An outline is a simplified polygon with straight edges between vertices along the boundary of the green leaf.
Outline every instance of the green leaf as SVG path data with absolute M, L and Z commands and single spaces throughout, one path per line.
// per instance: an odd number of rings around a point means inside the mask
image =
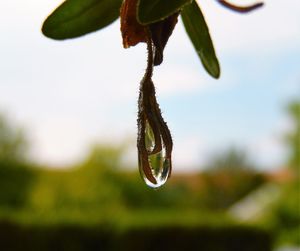
M 78 37 L 86 34 L 100 29 L 108 25 L 118 18 L 122 1 L 123 0 L 66 0 L 63 4 L 58 7 L 45 21 L 43 25 L 42 30 L 43 34 L 48 37 L 59 40 Z
M 186 30 L 192 43 L 193 43 L 195 49 L 197 53 L 200 58 L 203 65 L 206 70 L 212 77 L 216 78 L 220 78 L 220 68 L 218 60 L 216 56 L 212 40 L 210 36 L 208 27 L 206 23 L 203 15 L 199 7 L 195 1 L 192 4 L 185 6 L 181 13 L 182 19 Z
M 139 0 L 138 3 L 137 18 L 140 23 L 144 25 L 159 21 L 173 14 L 181 9 L 185 5 L 192 2 L 194 0 Z

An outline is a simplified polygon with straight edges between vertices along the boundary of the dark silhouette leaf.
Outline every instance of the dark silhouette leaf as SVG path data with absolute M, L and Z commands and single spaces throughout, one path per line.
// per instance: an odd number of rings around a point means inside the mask
M 185 5 L 192 2 L 194 0 L 139 0 L 138 5 L 138 13 L 137 17 L 138 21 L 142 24 L 148 24 L 156 22 L 161 20 L 180 10 Z
M 211 76 L 215 78 L 219 78 L 220 74 L 220 68 L 218 60 L 216 56 L 213 44 L 210 36 L 208 27 L 206 23 L 203 15 L 199 7 L 195 1 L 193 3 L 188 5 L 184 7 L 181 13 L 182 18 L 185 28 L 196 51 L 200 58 L 203 65 L 206 70 Z
M 121 4 L 123 0 L 66 0 L 63 4 L 58 7 L 46 20 L 43 25 L 42 30 L 43 34 L 48 37 L 59 40 L 78 37 L 97 30 L 103 28 L 111 23 L 118 18 Z

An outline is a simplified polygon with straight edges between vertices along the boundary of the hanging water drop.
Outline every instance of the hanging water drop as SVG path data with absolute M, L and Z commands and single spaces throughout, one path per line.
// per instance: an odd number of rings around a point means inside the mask
M 155 143 L 155 137 L 153 131 L 148 122 L 146 122 L 145 131 L 145 145 L 148 152 L 151 153 L 154 149 L 156 141 Z
M 153 188 L 157 188 L 163 185 L 167 180 L 170 174 L 171 168 L 171 161 L 166 155 L 166 150 L 163 144 L 160 151 L 156 153 L 152 153 L 153 149 L 154 149 L 156 144 L 154 134 L 149 124 L 146 122 L 145 131 L 145 145 L 148 153 L 146 161 L 143 156 L 139 156 L 139 170 L 141 175 L 145 182 L 148 186 Z
M 155 87 L 151 77 L 153 72 L 153 45 L 151 37 L 150 35 L 147 41 L 148 59 L 147 68 L 144 76 L 140 84 L 140 92 L 138 102 L 138 117 L 137 121 L 138 127 L 138 132 L 137 145 L 138 151 L 139 169 L 141 176 L 147 185 L 152 188 L 157 188 L 166 183 L 171 174 L 172 164 L 171 159 L 173 143 L 170 131 L 161 114 L 158 102 L 157 103 L 155 92 Z

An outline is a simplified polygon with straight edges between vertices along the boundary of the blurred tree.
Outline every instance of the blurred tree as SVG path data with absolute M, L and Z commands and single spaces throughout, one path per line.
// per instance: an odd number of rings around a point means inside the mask
M 299 176 L 300 162 L 300 101 L 294 101 L 289 104 L 288 108 L 288 112 L 293 123 L 293 128 L 291 131 L 287 136 L 287 143 L 289 147 L 290 153 L 289 161 L 289 165 L 296 170 L 298 170 L 298 174 Z
M 204 202 L 209 208 L 216 209 L 226 209 L 234 203 L 242 198 L 261 185 L 265 182 L 264 176 L 255 170 L 255 165 L 251 163 L 245 151 L 235 148 L 230 148 L 230 149 L 213 157 L 210 162 L 206 167 L 206 170 L 203 174 L 203 179 L 205 183 L 205 188 L 202 195 L 201 195 Z
M 7 119 L 6 117 L 0 114 L 0 208 L 20 208 L 26 205 L 27 200 L 34 176 L 33 170 L 23 163 L 26 162 L 27 142 L 25 138 L 24 134 L 22 130 L 13 126 Z
M 212 158 L 210 162 L 206 167 L 207 170 L 211 172 L 223 170 L 234 171 L 238 171 L 249 170 L 254 169 L 254 166 L 250 161 L 246 153 L 242 150 L 233 147 L 228 150 L 225 151 L 220 154 L 218 154 Z
M 35 179 L 35 171 L 31 168 L 29 166 L 25 165 L 20 162 L 19 163 L 8 161 L 4 161 L 0 160 L 0 213 L 4 208 L 9 210 L 14 209 L 18 209 L 22 208 L 26 206 L 30 195 L 31 189 Z
M 27 141 L 22 130 L 22 129 L 14 127 L 7 119 L 5 116 L 0 114 L 0 160 L 3 162 L 23 162 L 26 158 L 27 147 L 28 147 Z
M 273 229 L 277 232 L 278 240 L 277 239 L 278 244 L 300 246 L 300 198 L 299 179 L 289 183 L 282 186 L 282 194 L 280 198 L 272 210 L 273 216 Z
M 288 116 L 289 114 L 293 126 L 289 133 L 286 136 L 286 141 L 289 148 L 290 155 L 288 161 L 289 167 L 294 170 L 294 179 L 292 179 L 281 187 L 282 189 L 282 193 L 280 198 L 272 210 L 272 215 L 273 219 L 269 220 L 275 225 L 271 226 L 276 230 L 277 237 L 277 245 L 291 245 L 300 246 L 300 233 L 299 229 L 300 223 L 300 176 L 300 100 L 295 100 L 290 102 L 287 108 Z
M 101 167 L 101 169 L 112 170 L 116 169 L 116 168 L 121 166 L 122 159 L 124 150 L 124 147 L 120 146 L 104 145 L 95 144 L 97 145 L 92 145 L 92 146 L 89 153 L 87 157 L 83 163 L 82 166 L 90 167 L 94 169 L 97 168 Z

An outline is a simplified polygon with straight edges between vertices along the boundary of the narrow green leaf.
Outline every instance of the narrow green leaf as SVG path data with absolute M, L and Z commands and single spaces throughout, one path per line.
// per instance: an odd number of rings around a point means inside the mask
M 214 48 L 211 37 L 210 38 L 209 30 L 199 6 L 195 1 L 191 4 L 185 6 L 181 13 L 182 19 L 186 30 L 203 65 L 206 70 L 212 77 L 216 78 L 220 78 L 220 68 L 218 60 L 216 56 Z
M 63 4 L 58 7 L 45 21 L 43 25 L 42 30 L 43 34 L 48 37 L 59 40 L 78 37 L 86 34 L 100 29 L 108 25 L 118 18 L 122 1 L 123 0 L 66 0 Z
M 145 25 L 148 24 L 161 20 L 180 10 L 185 5 L 192 2 L 194 0 L 139 0 L 138 5 L 137 18 L 140 23 Z

